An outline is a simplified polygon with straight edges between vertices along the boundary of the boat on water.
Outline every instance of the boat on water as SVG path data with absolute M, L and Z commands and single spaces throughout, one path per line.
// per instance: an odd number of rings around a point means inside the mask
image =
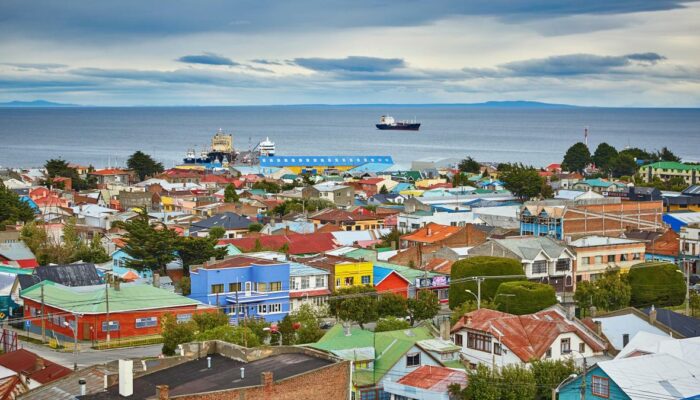
M 274 156 L 275 154 L 275 143 L 270 140 L 267 136 L 266 139 L 258 144 L 259 155 L 262 156 Z
M 377 129 L 382 130 L 403 130 L 418 131 L 421 125 L 421 123 L 415 120 L 411 121 L 396 121 L 392 116 L 384 115 L 380 117 L 380 122 L 376 125 Z
M 198 158 L 194 149 L 188 149 L 186 156 L 183 160 L 184 164 L 227 164 L 236 159 L 236 154 L 233 145 L 233 135 L 224 133 L 222 129 L 219 129 L 211 139 L 211 146 L 207 149 L 203 149 Z

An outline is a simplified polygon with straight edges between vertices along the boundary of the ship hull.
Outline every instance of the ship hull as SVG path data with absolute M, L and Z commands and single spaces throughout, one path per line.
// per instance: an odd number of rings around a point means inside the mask
M 376 124 L 377 129 L 382 130 L 401 130 L 418 131 L 420 127 L 421 123 L 398 123 L 394 124 Z

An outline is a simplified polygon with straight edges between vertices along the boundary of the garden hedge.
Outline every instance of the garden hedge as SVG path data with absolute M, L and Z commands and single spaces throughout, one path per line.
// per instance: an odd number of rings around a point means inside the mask
M 508 298 L 502 296 L 498 298 L 498 309 L 502 311 L 517 315 L 529 314 L 537 312 L 553 305 L 557 303 L 556 294 L 554 288 L 550 285 L 541 283 L 525 281 L 518 281 L 514 282 L 506 282 L 501 284 L 498 288 L 496 295 L 503 294 L 515 295 Z
M 680 269 L 673 263 L 661 262 L 647 262 L 634 265 L 630 270 L 628 277 L 631 288 L 631 306 L 639 308 L 647 307 L 653 305 L 657 307 L 664 307 L 680 305 L 685 301 L 686 291 L 686 280 L 684 275 Z
M 524 275 L 523 267 L 520 262 L 516 260 L 502 257 L 482 256 L 476 256 L 460 260 L 454 263 L 451 269 L 451 282 L 449 292 L 449 307 L 452 309 L 461 305 L 466 301 L 475 301 L 475 297 L 465 292 L 468 289 L 477 295 L 477 284 L 475 281 L 461 282 L 457 281 L 463 278 L 477 276 Z M 481 287 L 482 300 L 493 300 L 500 283 L 511 281 L 523 280 L 526 278 L 499 279 L 487 279 L 482 282 Z

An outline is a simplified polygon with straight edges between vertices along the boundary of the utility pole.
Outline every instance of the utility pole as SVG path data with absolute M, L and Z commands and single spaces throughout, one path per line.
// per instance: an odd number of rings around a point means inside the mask
M 45 308 L 44 287 L 44 282 L 41 282 L 41 323 L 42 339 L 42 343 L 46 343 L 45 319 Z
M 486 278 L 481 277 L 477 277 L 476 279 L 477 283 L 477 309 L 480 309 L 481 297 L 481 284 L 484 280 Z
M 111 335 L 110 336 L 111 330 L 110 322 L 109 299 L 109 288 L 111 277 L 111 275 L 107 275 L 108 279 L 106 279 L 105 286 L 105 290 L 106 312 L 106 340 L 108 344 L 110 343 Z

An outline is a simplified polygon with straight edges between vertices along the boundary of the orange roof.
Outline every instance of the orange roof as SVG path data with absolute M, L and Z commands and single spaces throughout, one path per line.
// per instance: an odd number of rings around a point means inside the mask
M 424 269 L 431 271 L 448 274 L 451 274 L 451 268 L 454 263 L 454 261 L 436 257 L 432 259 L 425 265 Z
M 135 280 L 139 278 L 139 276 L 133 271 L 129 270 L 124 274 L 120 277 L 124 280 L 130 282 Z
M 403 240 L 426 243 L 433 243 L 441 241 L 460 231 L 461 227 L 442 225 L 434 223 L 428 223 L 425 227 L 421 228 L 414 232 L 400 237 Z
M 453 384 L 457 384 L 463 387 L 467 385 L 467 372 L 450 368 L 436 366 L 424 365 L 399 379 L 396 383 L 442 393 L 447 391 L 449 386 Z
M 90 173 L 92 175 L 119 175 L 130 174 L 130 171 L 117 168 L 109 168 L 107 169 L 97 170 Z
M 466 314 L 460 318 L 451 331 L 455 332 L 464 328 L 490 333 L 493 337 L 502 339 L 503 344 L 523 361 L 528 362 L 533 358 L 540 359 L 560 334 L 565 333 L 574 333 L 592 348 L 594 352 L 604 351 L 604 346 L 597 341 L 574 323 L 567 320 L 565 316 L 554 310 L 544 310 L 537 313 L 519 316 L 488 309 L 480 309 Z

